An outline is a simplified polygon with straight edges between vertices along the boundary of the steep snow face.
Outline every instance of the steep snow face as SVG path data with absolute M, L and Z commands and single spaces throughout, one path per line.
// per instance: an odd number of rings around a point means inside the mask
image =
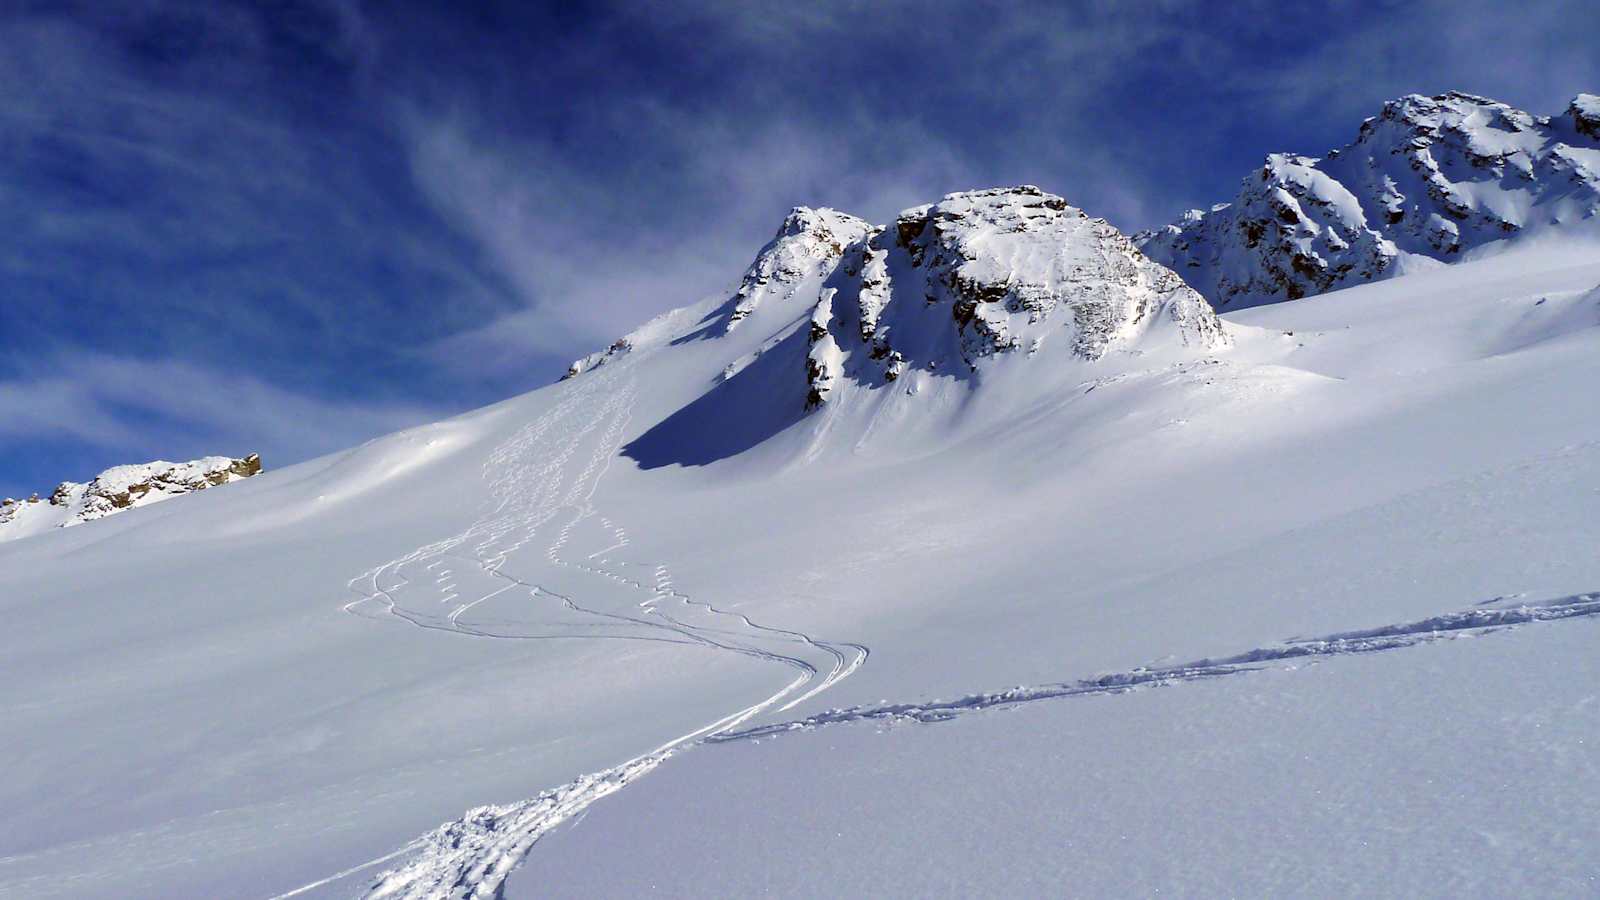
M 0 502 L 0 541 L 17 539 L 50 528 L 76 525 L 258 474 L 262 469 L 259 455 L 251 454 L 242 458 L 215 456 L 179 463 L 159 460 L 143 464 L 116 466 L 102 472 L 88 483 L 61 482 L 45 502 L 36 494 L 25 500 L 6 499 Z
M 773 239 L 764 246 L 745 273 L 735 294 L 719 311 L 719 320 L 709 336 L 725 336 L 769 301 L 780 302 L 801 293 L 808 282 L 814 283 L 833 270 L 848 245 L 860 239 L 870 226 L 861 219 L 827 208 L 796 207 L 788 214 Z M 605 364 L 632 350 L 651 333 L 659 333 L 659 320 L 619 339 L 607 348 L 574 361 L 563 378 L 571 378 Z
M 1482 97 L 1454 92 L 1433 97 L 1411 95 L 1386 103 L 1380 115 L 1364 122 L 1354 142 L 1321 158 L 1275 154 L 1243 181 L 1234 202 L 1205 211 L 1191 210 L 1171 226 L 1137 235 L 1135 240 L 1150 257 L 1173 268 L 1220 309 L 1309 296 L 1400 273 L 1408 261 L 1451 261 L 1484 244 L 1594 219 L 1600 211 L 1600 98 L 1579 94 L 1562 117 L 1540 117 Z

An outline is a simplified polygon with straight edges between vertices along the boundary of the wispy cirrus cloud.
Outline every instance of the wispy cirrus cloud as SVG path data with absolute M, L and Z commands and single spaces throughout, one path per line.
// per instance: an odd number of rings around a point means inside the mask
M 1320 152 L 1343 141 L 1390 96 L 1460 87 L 1553 113 L 1571 92 L 1600 89 L 1600 63 L 1582 26 L 1594 11 L 1578 0 L 1514 8 L 1483 2 L 1341 2 L 1313 9 L 1255 0 L 1223 7 L 1197 1 L 979 4 L 816 2 L 371 4 L 358 0 L 26 0 L 0 11 L 0 153 L 8 167 L 0 186 L 0 413 L 0 484 L 70 462 L 75 469 L 273 441 L 287 461 L 424 414 L 478 405 L 548 381 L 570 360 L 664 309 L 725 291 L 791 205 L 830 205 L 876 220 L 954 189 L 1035 182 L 1128 230 L 1155 224 L 1184 208 L 1225 199 L 1267 151 Z M 210 406 L 161 385 L 229 382 L 265 411 Z M 116 375 L 149 387 L 153 401 L 117 394 Z
M 258 451 L 272 467 L 350 446 L 366 438 L 442 417 L 442 409 L 419 404 L 342 401 L 288 390 L 248 374 L 209 368 L 172 360 L 160 361 L 87 353 L 73 353 L 58 359 L 43 361 L 31 372 L 0 381 L 0 494 L 19 495 L 52 487 L 57 480 L 89 478 L 102 467 L 96 460 L 108 449 L 121 463 L 163 457 L 184 459 L 219 453 L 235 455 Z M 76 450 L 54 454 L 46 466 L 12 458 L 5 449 L 24 439 Z
M 416 116 L 412 121 L 414 175 L 421 190 L 451 222 L 477 241 L 486 259 L 515 289 L 525 305 L 479 327 L 445 337 L 432 347 L 441 364 L 508 370 L 527 367 L 530 355 L 582 352 L 621 333 L 650 314 L 731 289 L 751 257 L 794 205 L 832 205 L 882 219 L 902 208 L 961 186 L 965 168 L 956 151 L 906 121 L 870 123 L 877 141 L 863 146 L 838 133 L 784 123 L 690 120 L 672 110 L 657 107 L 614 111 L 629 120 L 638 140 L 675 161 L 671 166 L 648 165 L 603 178 L 544 144 L 510 142 L 478 124 Z

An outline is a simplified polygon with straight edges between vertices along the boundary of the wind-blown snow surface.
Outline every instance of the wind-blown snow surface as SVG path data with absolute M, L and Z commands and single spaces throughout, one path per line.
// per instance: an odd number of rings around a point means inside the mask
M 1319 872 L 1354 890 L 1491 891 L 1514 862 L 1528 887 L 1584 890 L 1600 779 L 1585 741 L 1594 734 L 1593 623 L 1581 598 L 1599 588 L 1600 423 L 1591 392 L 1600 371 L 1600 256 L 1593 245 L 1554 243 L 1227 318 L 1226 343 L 1130 342 L 1090 359 L 1067 341 L 975 359 L 918 353 L 894 382 L 843 375 L 821 408 L 805 414 L 810 332 L 832 254 L 727 328 L 727 304 L 662 316 L 592 369 L 546 390 L 230 487 L 0 547 L 0 746 L 0 895 L 34 897 L 443 895 L 738 892 L 916 894 L 1036 887 L 1069 870 L 1068 893 L 1307 891 Z M 1011 714 L 977 708 L 943 724 L 828 724 L 753 740 L 700 741 L 825 714 L 993 695 L 1022 684 Z M 1051 690 L 1108 673 L 1164 689 L 1081 696 Z M 1382 642 L 1370 652 L 1277 653 L 1293 639 Z M 1453 782 L 1479 757 L 1502 818 Z M 1392 879 L 1396 858 L 1449 876 Z M 904 869 L 924 843 L 932 882 Z M 978 829 L 992 854 L 953 851 Z M 1213 678 L 1183 674 L 1212 663 L 1233 668 Z M 1479 853 L 1445 843 L 1475 834 Z M 890 867 L 868 868 L 875 843 Z M 887 258 L 890 280 L 913 273 Z

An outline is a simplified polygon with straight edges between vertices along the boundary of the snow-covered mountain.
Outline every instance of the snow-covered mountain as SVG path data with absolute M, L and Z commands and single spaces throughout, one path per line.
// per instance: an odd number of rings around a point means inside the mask
M 802 385 L 808 407 L 820 406 L 845 381 L 867 388 L 881 388 L 910 371 L 976 373 L 992 358 L 1015 353 L 1032 358 L 1048 347 L 1059 358 L 1095 361 L 1109 353 L 1137 355 L 1149 347 L 1184 349 L 1198 355 L 1226 346 L 1228 338 L 1206 302 L 1171 272 L 1149 261 L 1120 231 L 1032 185 L 949 194 L 938 203 L 905 210 L 891 226 L 877 226 L 831 209 L 795 208 L 747 270 L 735 295 L 707 318 L 695 338 L 723 337 L 767 308 L 769 326 L 794 319 L 796 303 L 810 313 L 804 368 L 796 367 L 795 395 Z M 567 378 L 588 371 L 650 339 L 645 332 L 621 338 L 606 350 L 573 362 Z M 734 379 L 768 345 L 753 355 L 730 363 L 723 380 Z
M 1205 210 L 1190 210 L 1176 223 L 1135 237 L 1145 254 L 1176 271 L 1221 310 L 1310 296 L 1440 262 L 1451 262 L 1485 245 L 1581 224 L 1596 228 L 1600 209 L 1600 97 L 1581 93 L 1560 116 L 1538 116 L 1486 98 L 1454 92 L 1432 97 L 1411 95 L 1386 103 L 1379 115 L 1363 122 L 1355 141 L 1320 158 L 1271 153 L 1261 168 L 1244 179 L 1234 201 Z
M 158 460 L 142 464 L 117 466 L 107 469 L 86 483 L 63 481 L 43 500 L 37 493 L 25 499 L 7 498 L 0 502 L 0 541 L 12 540 L 52 528 L 72 526 L 259 474 L 262 470 L 259 454 L 250 454 L 241 458 L 214 456 L 178 463 Z
M 956 193 L 878 226 L 833 210 L 795 210 L 726 297 L 662 314 L 536 392 L 193 497 L 0 544 L 0 747 L 0 895 L 36 897 L 446 897 L 751 895 L 1136 894 L 1575 894 L 1592 884 L 1599 707 L 1592 699 L 1600 609 L 1594 485 L 1600 477 L 1600 252 L 1571 234 L 1304 300 L 1220 314 L 1115 230 L 1035 187 Z
M 1231 338 L 1205 300 L 1174 275 L 1139 252 L 1126 235 L 1032 185 L 949 194 L 939 202 L 906 210 L 891 224 L 877 226 L 831 209 L 795 208 L 747 270 L 736 292 L 725 302 L 676 311 L 571 364 L 569 379 L 642 351 L 674 346 L 676 358 L 704 357 L 716 368 L 715 386 L 623 449 L 644 465 L 709 462 L 748 450 L 814 412 L 814 422 L 799 429 L 815 438 L 805 451 L 814 454 L 868 440 L 878 421 L 894 421 L 901 437 L 909 428 L 929 438 L 979 394 L 988 414 L 1045 398 L 1066 383 L 1164 361 L 1199 360 L 1230 345 Z

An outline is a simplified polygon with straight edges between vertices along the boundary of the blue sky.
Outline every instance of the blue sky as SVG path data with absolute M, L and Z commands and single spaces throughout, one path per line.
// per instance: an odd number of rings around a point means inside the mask
M 1462 89 L 1554 114 L 1578 91 L 1600 91 L 1600 56 L 1592 44 L 1600 3 L 1144 3 L 404 3 L 142 0 L 12 3 L 0 10 L 0 280 L 0 496 L 44 489 L 115 463 L 258 450 L 276 467 L 531 389 L 655 312 L 727 290 L 791 205 L 830 205 L 877 220 L 953 189 L 1034 182 L 1130 231 L 1226 198 L 1269 150 L 1319 154 L 1346 141 L 1391 96 Z

